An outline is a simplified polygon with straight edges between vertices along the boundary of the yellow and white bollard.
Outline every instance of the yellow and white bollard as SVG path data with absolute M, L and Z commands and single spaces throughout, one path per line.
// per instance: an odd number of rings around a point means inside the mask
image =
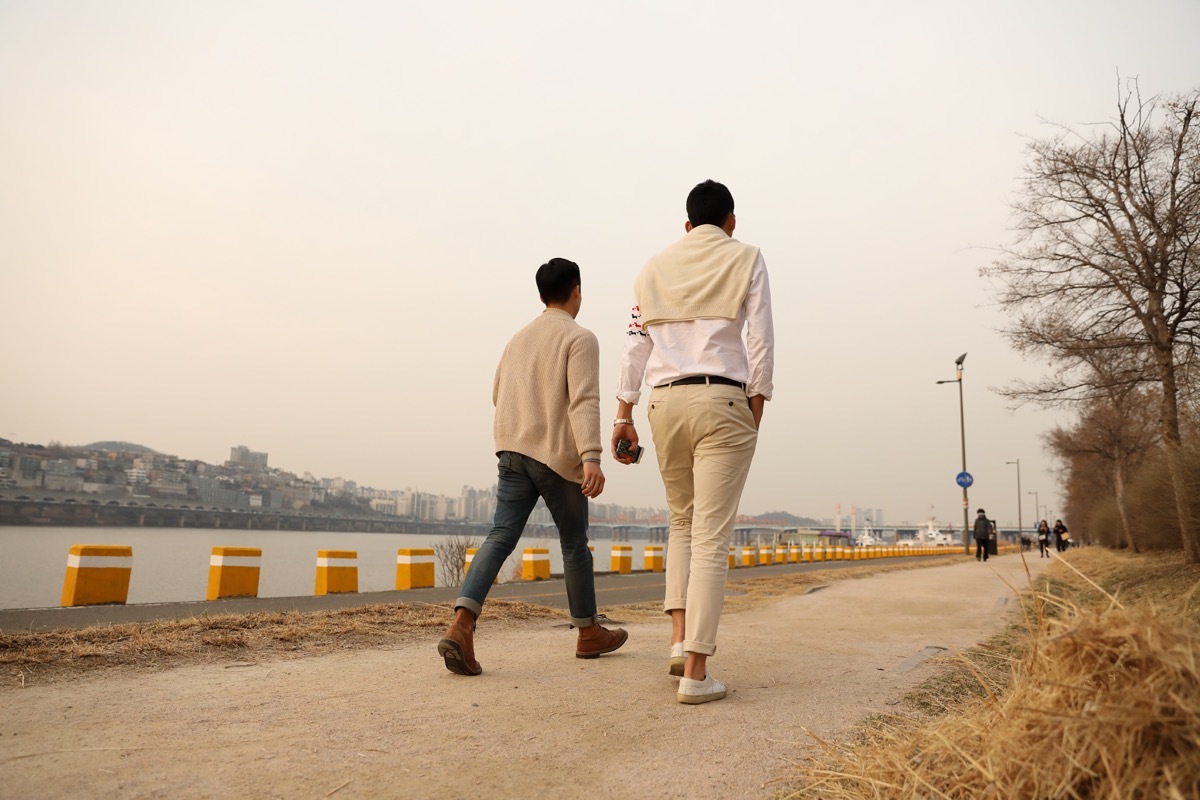
M 468 573 L 475 555 L 477 554 L 478 548 L 467 548 L 465 552 L 464 565 L 463 571 L 465 576 Z M 499 576 L 497 575 L 493 580 L 494 585 L 499 583 Z
M 348 550 L 319 550 L 316 566 L 316 575 L 314 595 L 319 596 L 336 593 L 357 593 L 358 586 L 357 551 Z
M 728 568 L 733 569 L 737 567 L 737 562 L 736 547 L 730 545 L 728 555 Z
M 522 580 L 530 581 L 537 580 L 545 580 L 550 578 L 550 563 L 549 550 L 545 548 L 524 548 L 522 558 Z
M 758 550 L 758 565 L 771 565 L 773 562 L 773 548 L 769 546 L 760 546 Z
M 741 562 L 743 567 L 752 567 L 757 565 L 757 553 L 755 548 L 751 546 L 743 546 L 742 549 Z
M 775 563 L 780 564 L 787 563 L 788 559 L 788 549 L 786 545 L 781 544 L 775 546 Z
M 663 546 L 657 546 L 651 545 L 644 548 L 644 570 L 651 572 L 662 572 L 664 568 Z
M 61 601 L 61 606 L 68 607 L 105 604 L 126 604 L 132 567 L 132 546 L 94 545 L 72 545 L 69 551 Z
M 814 545 L 808 544 L 802 546 L 801 553 L 801 559 L 803 563 L 810 563 L 814 561 L 813 546 Z
M 399 548 L 397 553 L 395 590 L 407 590 L 417 588 L 432 588 L 435 583 L 435 557 L 433 548 Z
M 211 551 L 206 596 L 207 601 L 231 597 L 257 597 L 259 588 L 262 552 L 260 548 L 214 546 Z
M 628 545 L 613 545 L 611 553 L 611 572 L 621 574 L 630 574 L 632 571 L 632 546 Z

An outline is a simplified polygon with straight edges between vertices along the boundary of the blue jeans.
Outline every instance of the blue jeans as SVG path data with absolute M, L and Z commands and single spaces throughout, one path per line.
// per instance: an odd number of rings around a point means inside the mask
M 567 480 L 539 461 L 516 452 L 503 451 L 498 454 L 498 479 L 497 502 L 493 528 L 474 556 L 455 605 L 470 610 L 478 617 L 493 582 L 516 546 L 539 497 L 543 498 L 558 529 L 564 566 L 564 578 L 572 623 L 578 627 L 591 626 L 597 610 L 594 583 L 593 558 L 588 546 L 588 499 L 582 493 L 580 484 Z

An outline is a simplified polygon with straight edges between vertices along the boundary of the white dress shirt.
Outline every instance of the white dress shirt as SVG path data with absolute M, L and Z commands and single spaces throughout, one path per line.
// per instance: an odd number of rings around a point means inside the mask
M 618 379 L 617 399 L 635 405 L 640 398 L 643 376 L 646 385 L 654 387 L 692 376 L 720 376 L 745 384 L 747 396 L 761 395 L 769 401 L 773 392 L 773 325 L 769 282 L 764 260 L 760 252 L 752 267 L 749 290 L 736 320 L 708 319 L 662 322 L 643 330 L 638 305 L 632 308 Z M 743 327 L 746 334 L 744 342 L 742 336 Z

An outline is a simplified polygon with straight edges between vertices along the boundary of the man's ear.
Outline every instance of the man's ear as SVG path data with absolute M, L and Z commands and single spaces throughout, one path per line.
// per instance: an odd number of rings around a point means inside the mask
M 690 232 L 693 228 L 692 224 L 690 221 L 686 221 L 685 224 L 685 232 Z

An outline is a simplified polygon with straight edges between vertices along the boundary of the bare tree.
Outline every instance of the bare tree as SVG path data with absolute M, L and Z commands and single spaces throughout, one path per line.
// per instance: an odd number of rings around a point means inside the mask
M 434 544 L 434 552 L 438 567 L 438 581 L 441 585 L 453 587 L 460 586 L 464 580 L 467 550 L 478 548 L 478 543 L 472 538 L 455 534 L 443 538 Z
M 1116 118 L 1083 134 L 1065 126 L 1057 136 L 1031 142 L 1022 195 L 1014 210 L 1018 242 L 983 273 L 1000 281 L 998 300 L 1013 316 L 1004 333 L 1021 352 L 1050 358 L 1057 368 L 1055 374 L 1036 383 L 1015 385 L 1009 395 L 1048 404 L 1088 399 L 1108 392 L 1111 386 L 1097 387 L 1091 365 L 1100 353 L 1112 353 L 1127 370 L 1114 372 L 1105 379 L 1119 385 L 1158 384 L 1159 426 L 1175 496 L 1182 544 L 1189 562 L 1200 563 L 1200 546 L 1183 468 L 1180 406 L 1182 365 L 1191 358 L 1200 339 L 1200 136 L 1196 121 L 1200 89 L 1181 97 L 1143 101 L 1135 85 L 1118 99 Z
M 1049 449 L 1067 465 L 1069 479 L 1081 471 L 1094 471 L 1113 495 L 1122 527 L 1122 542 L 1136 553 L 1141 550 L 1132 532 L 1126 501 L 1126 488 L 1129 477 L 1156 442 L 1156 421 L 1148 410 L 1155 404 L 1149 391 L 1126 386 L 1119 388 L 1106 398 L 1095 398 L 1084 402 L 1078 422 L 1071 428 L 1056 427 L 1045 436 Z

